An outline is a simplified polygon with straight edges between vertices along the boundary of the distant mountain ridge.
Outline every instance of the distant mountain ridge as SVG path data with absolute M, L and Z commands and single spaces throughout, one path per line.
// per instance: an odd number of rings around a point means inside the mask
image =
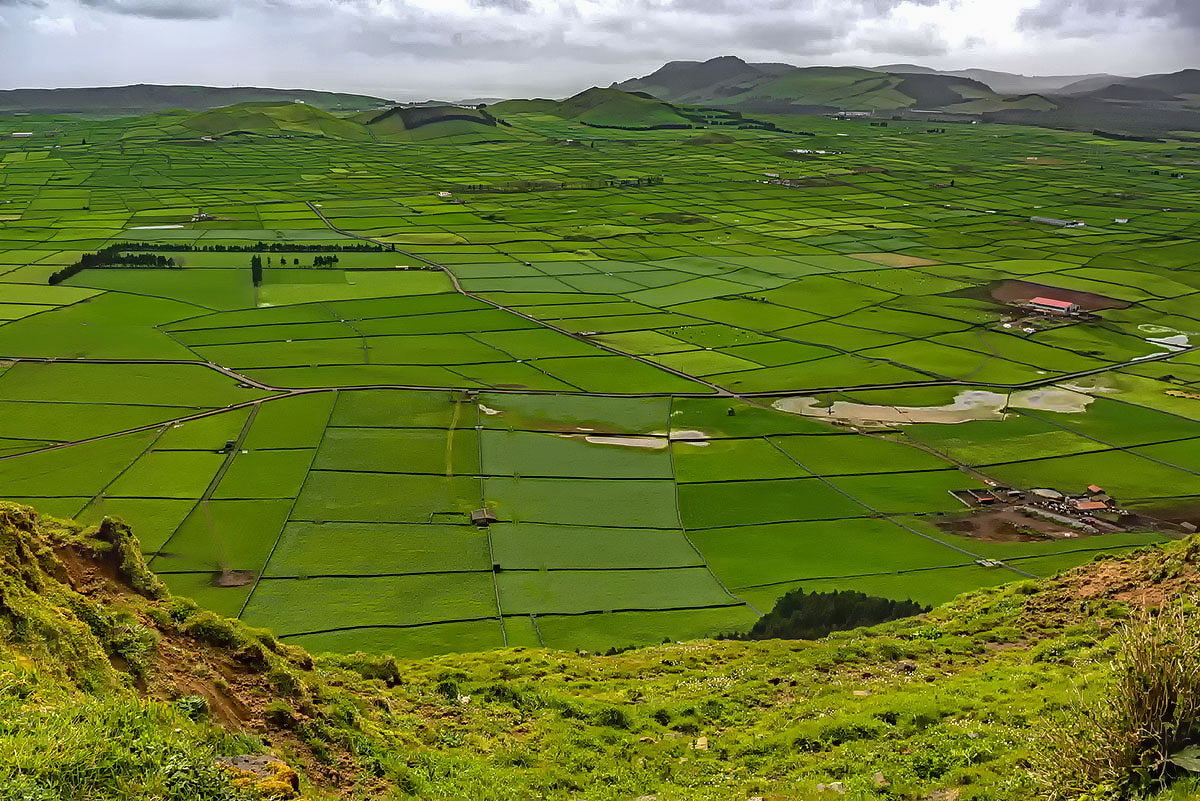
M 1103 73 L 1072 75 L 1034 76 L 975 68 L 956 70 L 940 70 L 913 64 L 890 64 L 872 68 L 880 72 L 932 74 L 966 78 L 984 83 L 995 92 L 1002 94 L 1020 94 L 1071 93 L 1067 88 L 1076 85 L 1080 87 L 1077 91 L 1085 91 L 1127 79 L 1119 76 Z
M 1108 74 L 1031 76 L 977 69 L 940 71 L 914 64 L 894 64 L 873 68 L 825 66 L 804 67 L 749 63 L 735 56 L 723 56 L 705 61 L 674 61 L 645 76 L 612 84 L 610 88 L 650 95 L 666 102 L 713 106 L 753 113 L 826 113 L 849 111 L 883 114 L 937 112 L 971 116 L 978 119 L 1072 128 L 1111 128 L 1135 132 L 1200 130 L 1200 70 L 1187 69 L 1174 73 L 1128 78 Z
M 120 114 L 142 114 L 180 108 L 192 111 L 201 111 L 248 102 L 299 102 L 326 110 L 360 110 L 392 104 L 389 100 L 365 95 L 298 89 L 283 89 L 252 87 L 210 87 L 204 86 L 136 84 L 127 86 L 47 89 L 22 89 L 0 90 L 0 112 Z

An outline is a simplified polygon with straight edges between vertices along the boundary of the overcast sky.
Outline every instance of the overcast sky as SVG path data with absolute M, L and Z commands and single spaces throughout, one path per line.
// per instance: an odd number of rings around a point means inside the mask
M 402 100 L 488 96 L 560 96 L 650 72 L 666 61 L 734 54 L 753 61 L 778 61 L 800 65 L 917 63 L 943 69 L 979 67 L 1032 74 L 1112 73 L 1134 75 L 1200 66 L 1200 0 L 0 0 L 0 84 L 7 88 L 165 83 L 268 86 L 356 91 Z

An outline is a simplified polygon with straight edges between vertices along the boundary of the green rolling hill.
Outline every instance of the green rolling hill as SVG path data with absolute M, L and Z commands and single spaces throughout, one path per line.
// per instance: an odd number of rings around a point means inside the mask
M 513 139 L 524 136 L 486 112 L 471 108 L 443 106 L 396 107 L 363 111 L 347 116 L 340 116 L 304 103 L 243 103 L 193 114 L 183 110 L 173 110 L 147 116 L 126 132 L 125 138 L 162 138 L 221 137 L 243 135 L 284 136 L 313 136 L 351 140 L 450 141 L 458 143 Z
M 296 101 L 327 110 L 360 110 L 386 105 L 389 101 L 372 96 L 298 89 L 283 89 L 248 87 L 219 87 L 139 84 L 130 86 L 81 88 L 0 90 L 0 112 L 20 112 L 46 114 L 71 113 L 114 115 L 138 115 L 178 108 L 197 111 L 250 102 L 287 103 Z
M 674 106 L 657 98 L 618 89 L 593 87 L 564 100 L 559 101 L 542 99 L 505 101 L 487 108 L 501 117 L 512 114 L 532 113 L 549 115 L 595 127 L 637 129 L 680 127 L 692 127 L 692 121 Z

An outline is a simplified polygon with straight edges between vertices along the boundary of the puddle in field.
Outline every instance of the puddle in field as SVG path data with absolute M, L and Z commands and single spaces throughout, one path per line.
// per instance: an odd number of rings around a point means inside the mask
M 494 409 L 487 406 L 483 404 L 477 404 L 480 411 L 489 416 L 493 416 L 498 415 L 504 413 L 500 410 Z
M 936 406 L 900 406 L 874 405 L 837 401 L 828 406 L 821 406 L 819 399 L 806 396 L 785 398 L 776 401 L 771 405 L 780 411 L 837 422 L 861 425 L 887 425 L 927 423 L 954 424 L 973 421 L 1003 421 L 1007 416 L 1004 410 L 1009 407 L 1065 413 L 1083 413 L 1094 397 L 1064 388 L 1045 388 L 1018 392 L 1009 395 L 981 390 L 970 390 L 959 393 L 952 403 Z
M 1008 406 L 1034 410 L 1049 411 L 1063 413 L 1083 413 L 1094 400 L 1092 396 L 1064 388 L 1052 387 L 1013 393 L 1009 401 Z
M 656 450 L 665 449 L 668 444 L 667 440 L 659 438 L 588 435 L 584 437 L 585 441 L 594 444 L 609 445 Z
M 708 446 L 710 437 L 708 433 L 700 430 L 692 429 L 671 430 L 667 436 L 669 440 L 698 447 L 703 447 Z
M 1147 338 L 1148 342 L 1164 347 L 1168 353 L 1182 351 L 1191 347 L 1190 339 L 1189 335 L 1181 333 L 1160 337 L 1151 337 Z

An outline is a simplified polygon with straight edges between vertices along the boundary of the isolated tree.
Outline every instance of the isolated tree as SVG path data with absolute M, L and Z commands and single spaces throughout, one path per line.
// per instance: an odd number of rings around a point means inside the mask
M 261 285 L 263 277 L 263 267 L 262 258 L 256 254 L 251 257 L 250 265 L 252 276 L 252 282 L 256 287 Z

